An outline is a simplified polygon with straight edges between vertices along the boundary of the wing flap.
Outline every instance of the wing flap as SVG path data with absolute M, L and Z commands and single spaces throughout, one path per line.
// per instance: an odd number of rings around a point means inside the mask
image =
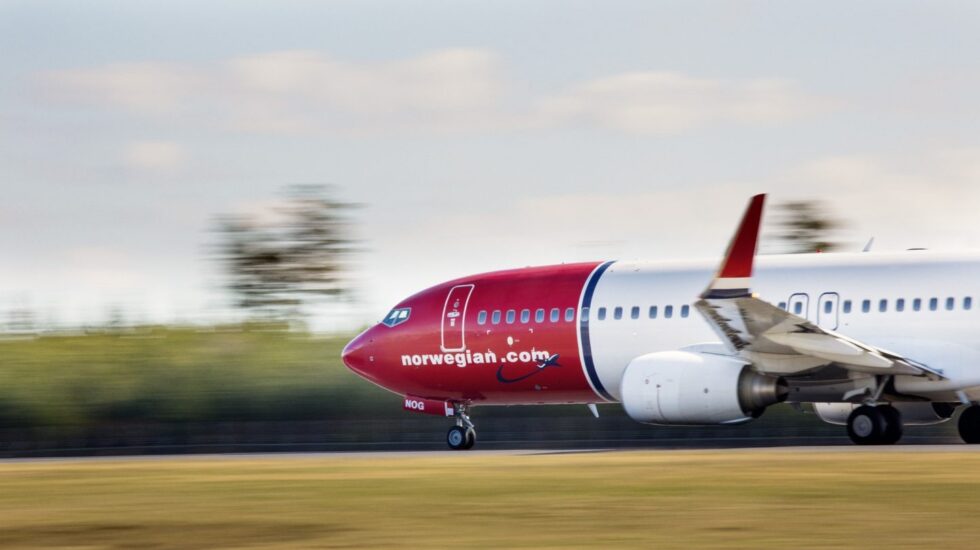
M 801 355 L 810 355 L 832 362 L 878 369 L 888 369 L 894 366 L 894 362 L 876 353 L 857 346 L 845 340 L 836 338 L 827 334 L 813 333 L 778 333 L 764 336 L 768 339 L 791 348 Z
M 765 195 L 753 197 L 729 246 L 718 272 L 695 306 L 719 337 L 729 352 L 749 360 L 759 371 L 786 374 L 802 372 L 833 365 L 857 372 L 881 374 L 908 374 L 942 378 L 942 372 L 915 361 L 823 328 L 759 298 L 751 292 L 751 279 Z

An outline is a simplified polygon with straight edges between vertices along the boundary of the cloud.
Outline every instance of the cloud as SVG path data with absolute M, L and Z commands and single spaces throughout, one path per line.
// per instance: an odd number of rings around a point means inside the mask
M 492 211 L 477 203 L 459 206 L 453 212 L 410 225 L 386 225 L 382 219 L 371 228 L 377 254 L 370 259 L 371 284 L 380 290 L 381 303 L 385 308 L 407 295 L 436 282 L 488 270 L 572 261 L 612 259 L 719 259 L 749 197 L 758 192 L 770 192 L 770 207 L 762 236 L 774 234 L 772 204 L 800 199 L 824 200 L 830 214 L 847 223 L 839 236 L 855 253 L 874 235 L 876 251 L 898 251 L 913 247 L 949 250 L 980 249 L 980 227 L 974 222 L 980 205 L 980 149 L 946 149 L 913 154 L 832 156 L 805 163 L 755 181 L 706 182 L 700 185 L 675 183 L 668 188 L 636 193 L 576 193 L 521 197 Z M 415 265 L 390 278 L 390 265 Z
M 162 141 L 138 141 L 128 145 L 125 151 L 125 161 L 131 167 L 142 170 L 164 170 L 176 168 L 183 164 L 185 157 L 184 149 L 177 143 Z
M 569 92 L 541 101 L 542 113 L 558 122 L 578 122 L 628 133 L 665 135 L 685 132 L 713 124 L 771 125 L 781 123 L 818 113 L 831 107 L 830 101 L 803 93 L 791 81 L 776 79 L 753 79 L 734 81 L 702 79 L 671 72 L 636 72 L 596 79 L 573 87 Z
M 118 107 L 136 114 L 155 115 L 168 115 L 180 110 L 187 100 L 206 84 L 206 77 L 199 69 L 172 63 L 124 63 L 92 68 L 47 72 L 41 75 L 44 93 L 52 99 L 68 102 L 77 102 Z
M 498 59 L 494 54 L 479 50 L 456 49 L 439 51 L 399 61 L 352 63 L 313 51 L 287 51 L 235 58 L 212 64 L 137 63 L 42 73 L 39 79 L 46 96 L 61 102 L 78 103 L 123 110 L 136 116 L 174 119 L 188 123 L 217 123 L 221 128 L 258 133 L 370 133 L 401 129 L 421 129 L 425 131 L 444 131 L 495 124 L 493 115 L 504 89 Z
M 273 95 L 310 100 L 355 113 L 375 115 L 396 113 L 406 111 L 447 112 L 483 109 L 493 104 L 500 92 L 496 57 L 488 52 L 461 49 L 441 51 L 397 62 L 366 64 L 357 64 L 335 60 L 315 52 L 303 51 L 279 52 L 231 60 L 229 64 L 234 82 L 232 87 Z
M 43 73 L 38 79 L 46 97 L 60 102 L 87 104 L 184 124 L 215 124 L 226 130 L 262 133 L 380 134 L 397 132 L 470 133 L 503 130 L 529 130 L 573 125 L 641 134 L 661 135 L 685 132 L 716 124 L 765 125 L 787 122 L 829 109 L 832 102 L 803 92 L 791 81 L 776 79 L 715 80 L 668 72 L 635 72 L 601 77 L 537 96 L 522 92 L 530 87 L 512 77 L 496 53 L 475 49 L 445 49 L 401 60 L 360 62 L 338 59 L 319 51 L 282 51 L 229 59 L 212 63 L 130 63 Z

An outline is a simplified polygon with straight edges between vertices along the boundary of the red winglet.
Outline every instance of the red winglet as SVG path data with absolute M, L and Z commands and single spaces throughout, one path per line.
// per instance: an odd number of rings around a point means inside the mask
M 700 297 L 711 299 L 736 298 L 750 295 L 751 279 L 765 197 L 763 193 L 752 198 L 744 214 L 738 229 L 729 245 L 722 263 L 715 277 Z
M 751 278 L 753 267 L 753 262 L 756 251 L 764 203 L 766 195 L 760 194 L 753 197 L 743 217 L 737 232 L 730 243 L 724 260 L 716 278 Z

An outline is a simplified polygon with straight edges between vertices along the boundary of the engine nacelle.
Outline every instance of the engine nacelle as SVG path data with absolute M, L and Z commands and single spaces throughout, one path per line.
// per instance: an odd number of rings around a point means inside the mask
M 631 418 L 642 423 L 668 425 L 719 424 L 740 422 L 760 416 L 767 406 L 784 401 L 788 393 L 787 384 L 781 378 L 760 374 L 754 371 L 743 360 L 715 355 L 683 351 L 654 352 L 635 358 L 625 369 L 621 383 L 622 405 Z
M 907 425 L 932 425 L 941 423 L 950 419 L 955 411 L 955 406 L 947 403 L 917 402 L 894 402 L 890 404 L 900 412 L 902 424 Z M 848 403 L 813 403 L 814 410 L 818 417 L 826 423 L 843 426 L 847 424 L 847 420 L 852 411 L 860 405 Z

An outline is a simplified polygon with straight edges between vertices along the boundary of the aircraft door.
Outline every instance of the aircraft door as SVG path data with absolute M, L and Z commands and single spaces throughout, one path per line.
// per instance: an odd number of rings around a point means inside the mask
M 444 307 L 441 323 L 441 348 L 443 352 L 465 351 L 465 320 L 466 308 L 471 294 L 474 288 L 474 284 L 453 286 L 449 292 Z
M 839 316 L 840 296 L 835 292 L 825 292 L 818 297 L 817 312 L 817 324 L 822 328 L 829 330 L 835 330 L 838 328 Z

